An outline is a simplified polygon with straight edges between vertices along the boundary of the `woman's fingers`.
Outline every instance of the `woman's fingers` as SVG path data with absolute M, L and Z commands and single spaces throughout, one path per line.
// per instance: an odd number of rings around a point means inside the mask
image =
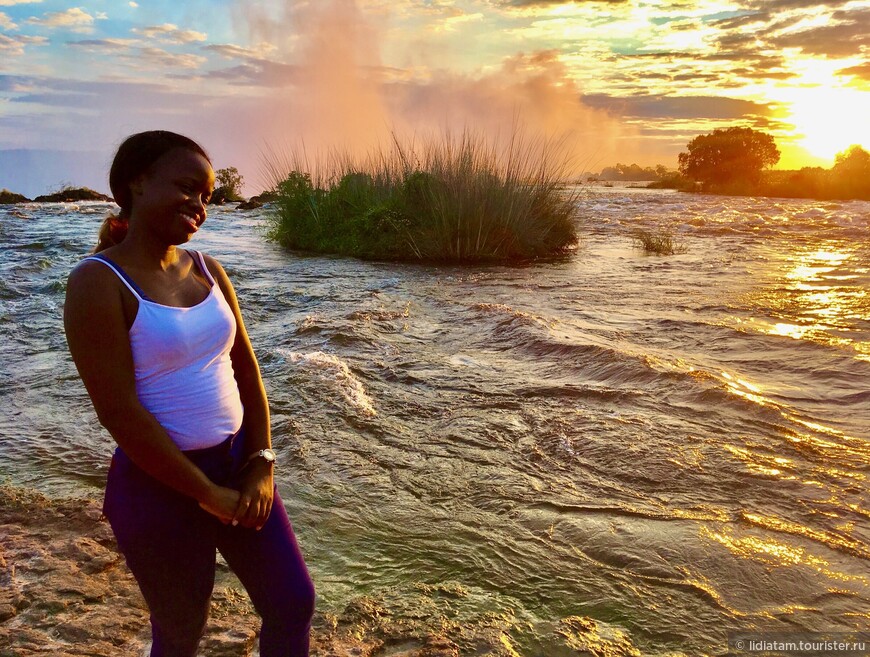
M 232 519 L 232 524 L 235 526 L 241 523 L 244 526 L 249 526 L 247 519 L 252 503 L 252 499 L 249 495 L 242 493 L 239 498 L 239 501 Z

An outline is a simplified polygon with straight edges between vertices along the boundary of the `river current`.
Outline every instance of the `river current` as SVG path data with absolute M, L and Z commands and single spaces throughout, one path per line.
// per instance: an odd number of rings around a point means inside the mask
M 397 624 L 448 632 L 466 654 L 571 655 L 726 655 L 728 632 L 857 631 L 870 625 L 870 203 L 719 197 L 646 190 L 591 188 L 579 194 L 579 248 L 566 258 L 519 267 L 402 265 L 288 253 L 263 237 L 263 215 L 217 208 L 190 245 L 218 257 L 234 282 L 271 401 L 279 486 L 317 587 L 319 609 L 340 612 L 350 601 L 364 599 Z M 66 275 L 91 247 L 108 203 L 11 205 L 0 209 L 0 479 L 55 495 L 101 496 L 114 442 L 100 427 L 66 349 L 61 318 Z M 629 236 L 637 228 L 672 231 L 685 251 L 671 256 L 647 255 Z

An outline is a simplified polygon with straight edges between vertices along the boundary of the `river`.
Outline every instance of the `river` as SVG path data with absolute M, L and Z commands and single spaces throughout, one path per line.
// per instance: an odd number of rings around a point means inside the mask
M 263 215 L 216 208 L 191 245 L 220 259 L 236 287 L 270 398 L 280 488 L 316 584 L 319 609 L 340 611 L 349 601 L 365 599 L 396 623 L 445 631 L 469 654 L 576 655 L 585 647 L 597 655 L 725 655 L 729 631 L 855 631 L 870 627 L 870 203 L 704 196 L 638 189 L 584 188 L 578 201 L 580 246 L 565 258 L 518 267 L 391 264 L 289 253 L 263 238 Z M 113 443 L 100 427 L 66 349 L 61 320 L 66 275 L 92 246 L 107 203 L 0 206 L 0 479 L 55 495 L 101 496 Z M 671 256 L 646 255 L 629 236 L 637 228 L 672 231 L 685 251 Z

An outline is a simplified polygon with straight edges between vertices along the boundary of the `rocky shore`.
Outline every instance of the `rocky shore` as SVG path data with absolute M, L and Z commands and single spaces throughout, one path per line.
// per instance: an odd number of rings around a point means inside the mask
M 27 657 L 49 653 L 58 656 L 114 657 L 147 655 L 150 639 L 147 609 L 135 582 L 118 551 L 109 525 L 100 519 L 100 504 L 92 499 L 50 499 L 38 493 L 9 486 L 0 486 L 0 657 Z M 313 622 L 311 657 L 458 657 L 460 648 L 444 636 L 408 632 L 406 628 L 393 626 L 377 601 L 363 596 L 353 601 L 341 615 L 317 612 Z M 208 628 L 199 653 L 209 657 L 238 657 L 256 655 L 256 632 L 260 624 L 240 583 L 224 565 L 219 567 Z

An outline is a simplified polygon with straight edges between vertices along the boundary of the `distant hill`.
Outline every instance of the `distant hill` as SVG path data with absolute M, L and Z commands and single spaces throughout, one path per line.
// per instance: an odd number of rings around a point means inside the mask
M 52 192 L 64 187 L 87 187 L 103 192 L 108 192 L 108 169 L 111 162 L 103 162 L 108 155 L 100 152 L 21 149 L 0 150 L 0 187 L 31 198 Z

